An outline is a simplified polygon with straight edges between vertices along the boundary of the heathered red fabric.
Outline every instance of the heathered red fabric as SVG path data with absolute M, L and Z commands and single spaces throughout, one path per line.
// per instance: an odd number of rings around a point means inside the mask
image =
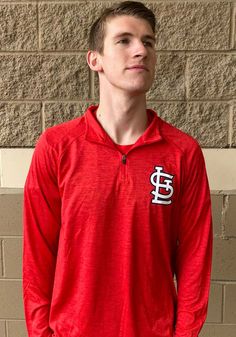
M 96 106 L 91 106 L 83 116 L 69 122 L 47 129 L 38 140 L 24 189 L 24 252 L 23 283 L 26 321 L 30 337 L 197 337 L 206 317 L 209 290 L 212 246 L 212 232 L 209 188 L 201 149 L 195 140 L 163 121 L 151 109 L 146 110 L 151 122 L 143 134 L 124 156 L 99 124 L 95 116 Z M 175 273 L 178 287 L 176 291 L 173 279 Z

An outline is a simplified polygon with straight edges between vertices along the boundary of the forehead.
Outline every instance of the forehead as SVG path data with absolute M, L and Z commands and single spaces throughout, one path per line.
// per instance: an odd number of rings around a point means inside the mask
M 121 15 L 119 16 L 111 17 L 107 19 L 105 27 L 105 37 L 111 38 L 118 34 L 120 34 L 123 32 L 129 32 L 136 35 L 150 35 L 154 36 L 151 26 L 147 20 L 129 15 Z

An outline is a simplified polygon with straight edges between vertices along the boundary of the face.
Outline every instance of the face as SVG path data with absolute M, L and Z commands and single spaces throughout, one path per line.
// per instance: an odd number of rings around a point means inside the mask
M 155 43 L 155 38 L 151 27 L 146 20 L 130 16 L 125 15 L 109 19 L 106 25 L 103 53 L 101 54 L 97 53 L 97 61 L 100 67 L 98 71 L 100 82 L 100 86 L 109 92 L 113 90 L 121 90 L 134 95 L 145 93 L 148 91 L 153 81 L 156 61 L 156 56 L 154 47 Z

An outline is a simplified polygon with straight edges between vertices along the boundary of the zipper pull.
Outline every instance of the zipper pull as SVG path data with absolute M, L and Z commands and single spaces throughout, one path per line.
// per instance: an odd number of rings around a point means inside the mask
M 125 164 L 126 164 L 126 155 L 124 153 L 122 156 L 122 163 Z

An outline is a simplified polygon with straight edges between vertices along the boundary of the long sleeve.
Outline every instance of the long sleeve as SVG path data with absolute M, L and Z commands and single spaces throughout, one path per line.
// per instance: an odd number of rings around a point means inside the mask
M 181 214 L 178 233 L 178 246 L 176 260 L 176 273 L 178 298 L 177 305 L 177 310 L 176 325 L 174 337 L 197 337 L 206 318 L 210 283 L 210 279 L 212 252 L 212 224 L 210 195 L 204 160 L 200 147 L 197 145 L 188 155 L 185 164 L 185 168 L 183 174 L 183 182 L 182 197 L 180 207 Z
M 56 151 L 51 147 L 47 143 L 45 134 L 43 134 L 38 142 L 34 153 L 24 189 L 24 239 L 23 262 L 23 288 L 25 313 L 26 321 L 29 337 L 47 337 L 52 336 L 52 331 L 49 327 L 49 321 L 50 305 L 53 287 L 58 241 L 60 226 L 60 197 L 57 184 L 57 163 L 56 165 L 57 156 Z

